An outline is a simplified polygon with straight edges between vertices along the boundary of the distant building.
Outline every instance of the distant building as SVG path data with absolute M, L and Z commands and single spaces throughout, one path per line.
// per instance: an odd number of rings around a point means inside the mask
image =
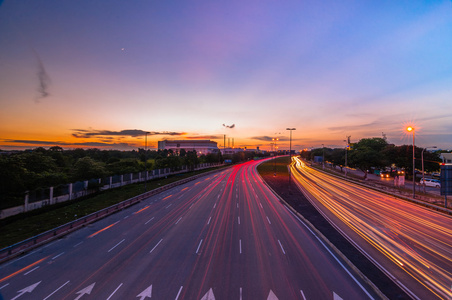
M 218 153 L 219 150 L 216 142 L 208 140 L 164 140 L 162 141 L 158 141 L 158 150 L 171 150 L 175 153 L 179 153 L 183 149 L 186 151 L 196 151 L 199 155 L 213 153 Z
M 452 165 L 452 153 L 441 153 L 441 155 L 440 156 L 443 161 L 443 164 L 448 165 Z

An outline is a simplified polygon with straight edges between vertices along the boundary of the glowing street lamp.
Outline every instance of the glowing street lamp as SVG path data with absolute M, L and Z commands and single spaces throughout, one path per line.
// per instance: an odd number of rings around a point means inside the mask
M 415 131 L 414 127 L 410 126 L 409 125 L 406 129 L 407 131 L 412 133 L 413 139 L 413 174 L 413 198 L 415 198 Z

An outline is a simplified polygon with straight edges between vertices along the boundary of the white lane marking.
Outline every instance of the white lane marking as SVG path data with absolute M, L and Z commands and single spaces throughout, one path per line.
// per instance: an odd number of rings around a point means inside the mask
M 429 281 L 425 281 L 425 283 L 435 290 L 437 292 L 442 295 L 445 299 L 448 299 L 448 296 L 450 300 L 451 299 L 452 299 L 451 297 L 450 299 L 450 296 L 447 295 L 442 291 L 435 286 L 430 282 Z M 452 287 L 451 288 L 452 290 Z
M 82 241 L 73 246 L 74 248 L 78 246 L 84 242 Z
M 64 287 L 64 286 L 70 282 L 68 279 L 68 281 L 54 291 L 49 295 L 42 300 L 47 300 L 49 298 L 59 290 Z
M 122 282 L 113 292 L 107 299 L 108 300 L 112 297 L 123 284 Z
M 152 296 L 152 285 L 151 285 L 135 297 L 140 297 L 140 300 L 142 300 L 148 297 L 151 298 Z
M 367 295 L 370 299 L 374 299 L 368 292 L 359 282 L 348 270 L 340 261 L 329 249 L 323 242 L 306 224 L 296 215 L 289 209 L 286 207 L 287 210 L 314 236 L 319 242 L 330 254 L 341 266 L 345 271 L 357 284 Z M 389 272 L 385 274 L 387 274 L 393 276 Z M 410 291 L 407 289 L 405 289 L 405 291 Z M 420 298 L 414 297 L 418 300 Z M 414 296 L 414 293 L 410 295 Z M 370 256 L 367 257 L 371 258 Z
M 306 298 L 302 290 L 300 290 L 301 296 L 302 296 L 304 300 L 306 300 Z
M 213 207 L 214 209 L 216 206 L 216 202 Z
M 150 252 L 151 254 L 155 248 L 161 243 L 163 239 L 161 239 L 154 247 Z
M 40 267 L 41 266 L 38 266 L 29 271 L 23 274 L 25 275 L 23 276 L 27 275 Z
M 242 253 L 242 249 L 241 238 L 239 241 L 239 249 L 241 255 Z
M 333 293 L 333 300 L 343 300 L 341 297 L 334 292 Z
M 194 203 L 190 205 L 189 209 L 191 209 L 194 204 Z
M 178 299 L 182 290 L 183 286 L 181 286 L 177 295 L 175 299 L 176 300 Z
M 267 298 L 267 300 L 278 300 L 277 296 L 276 296 L 272 290 L 271 289 Z
M 282 245 L 279 239 L 278 241 L 283 253 L 286 254 Z
M 214 295 L 213 290 L 211 287 L 208 292 L 200 299 L 203 300 L 215 300 L 215 296 Z
M 268 222 L 271 226 L 271 220 L 270 222 L 268 215 L 267 217 Z
M 196 251 L 196 255 L 197 254 L 199 250 L 202 243 L 203 239 L 201 239 L 197 249 Z
M 40 281 L 36 283 L 25 288 L 18 291 L 17 290 L 18 295 L 17 295 L 13 298 L 10 300 L 14 300 L 20 297 L 26 293 L 30 293 L 42 282 Z
M 169 204 L 167 207 L 164 208 L 167 209 L 173 204 Z
M 220 197 L 220 193 L 217 197 L 218 200 Z
M 64 254 L 66 252 L 63 252 L 54 257 L 51 259 L 53 260 Z
M 114 249 L 119 245 L 125 241 L 125 239 L 122 240 L 114 246 L 109 250 L 107 251 L 110 252 Z
M 240 217 L 238 217 L 238 223 L 240 226 Z
M 0 290 L 4 288 L 10 284 L 8 283 L 0 287 Z
M 153 216 L 152 218 L 148 220 L 145 224 L 146 225 L 155 218 Z
M 236 207 L 237 205 L 237 208 L 239 208 L 239 204 L 237 203 Z
M 209 226 L 211 219 L 211 217 L 210 216 L 207 223 Z
M 240 300 L 242 300 L 242 287 L 240 287 Z
M 89 294 L 91 293 L 94 286 L 96 282 L 92 283 L 92 284 L 77 292 L 78 293 L 75 293 L 80 295 L 76 297 L 75 300 L 79 300 L 81 298 L 86 294 L 90 295 Z
M 261 201 L 260 204 L 261 208 L 263 208 Z
M 182 218 L 181 216 L 175 224 L 178 224 L 179 222 Z
M 123 218 L 124 219 L 126 219 L 130 216 L 128 215 Z

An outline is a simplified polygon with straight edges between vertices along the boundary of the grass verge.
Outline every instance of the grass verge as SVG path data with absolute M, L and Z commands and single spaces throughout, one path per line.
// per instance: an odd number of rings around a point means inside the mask
M 144 193 L 144 183 L 138 183 L 104 191 L 97 194 L 75 200 L 44 207 L 39 209 L 13 216 L 0 220 L 0 249 L 4 248 L 49 230 L 118 203 L 138 195 Z M 187 173 L 169 176 L 164 178 L 153 180 L 147 182 L 147 191 L 149 191 L 176 181 L 215 169 L 211 168 L 203 170 Z

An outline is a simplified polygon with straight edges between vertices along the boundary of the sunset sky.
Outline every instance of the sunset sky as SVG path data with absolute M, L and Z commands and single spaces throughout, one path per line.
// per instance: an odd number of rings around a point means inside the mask
M 130 150 L 144 147 L 144 132 L 148 132 L 148 148 L 156 148 L 158 139 L 212 139 L 223 146 L 223 135 L 233 139 L 235 147 L 270 149 L 271 138 L 278 136 L 280 149 L 289 148 L 287 127 L 294 127 L 292 145 L 297 150 L 308 147 L 343 147 L 347 135 L 353 143 L 363 138 L 387 136 L 388 142 L 398 145 L 412 143 L 412 136 L 403 130 L 409 125 L 415 126 L 416 146 L 452 149 L 452 0 L 310 1 L 265 1 L 184 1 L 138 0 L 130 1 L 0 0 L 0 150 L 55 146 Z

